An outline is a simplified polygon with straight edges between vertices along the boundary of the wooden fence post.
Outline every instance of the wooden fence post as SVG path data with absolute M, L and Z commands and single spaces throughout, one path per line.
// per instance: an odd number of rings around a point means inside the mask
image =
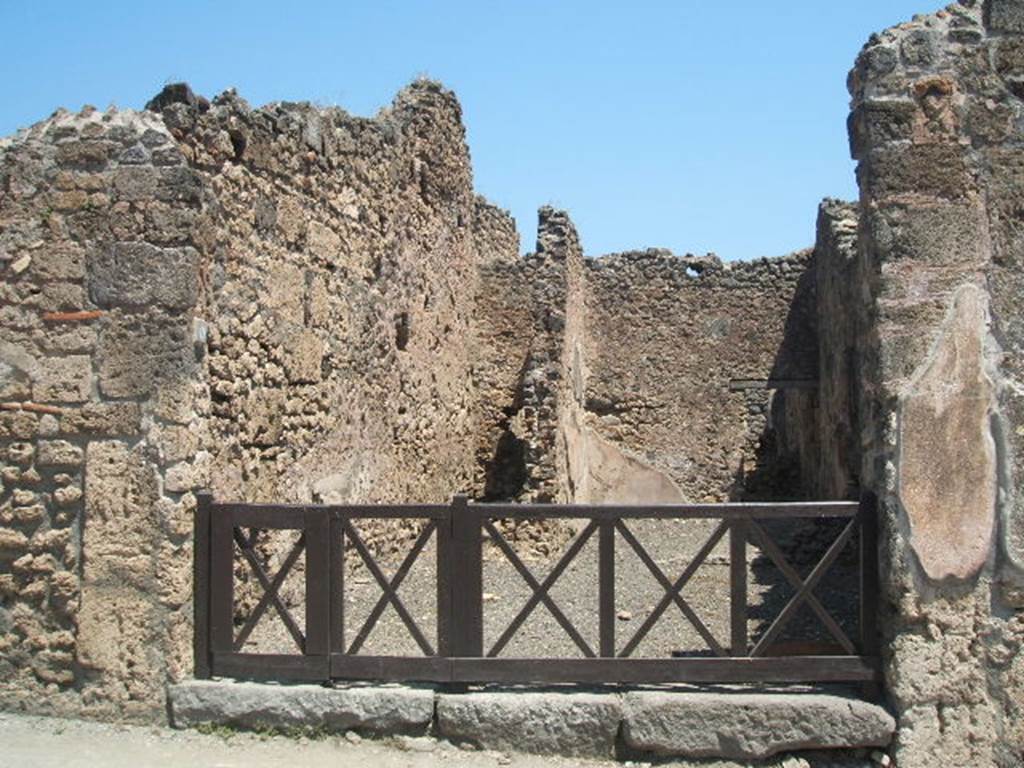
M 305 570 L 305 595 L 306 617 L 304 656 L 323 656 L 325 679 L 329 678 L 329 656 L 331 643 L 331 615 L 333 587 L 331 580 L 331 530 L 330 519 L 325 509 L 311 507 L 304 510 L 304 534 L 306 559 Z
M 193 537 L 193 618 L 194 622 L 193 643 L 194 675 L 195 679 L 207 679 L 211 677 L 210 639 L 210 624 L 209 620 L 210 602 L 210 506 L 212 502 L 212 495 L 207 491 L 201 491 L 196 496 L 197 502 L 194 514 Z
M 210 537 L 209 580 L 209 649 L 211 656 L 211 673 L 216 674 L 215 663 L 217 654 L 233 652 L 234 633 L 233 616 L 234 552 L 234 519 L 230 509 L 209 504 Z
M 748 586 L 747 563 L 747 546 L 749 525 L 747 519 L 735 519 L 730 526 L 730 552 L 731 652 L 732 657 L 745 657 L 749 655 L 748 644 L 748 609 L 747 600 Z
M 616 619 L 615 602 L 615 520 L 601 520 L 599 532 L 599 609 L 600 657 L 611 658 L 615 656 L 615 623 Z
M 449 642 L 448 655 L 455 657 L 483 657 L 482 570 L 482 527 L 479 513 L 469 508 L 467 496 L 456 495 L 451 506 L 451 530 L 449 568 L 450 621 L 448 626 Z

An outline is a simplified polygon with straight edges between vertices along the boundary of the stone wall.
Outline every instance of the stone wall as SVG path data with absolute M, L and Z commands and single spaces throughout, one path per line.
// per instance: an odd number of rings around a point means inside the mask
M 204 109 L 178 102 L 163 108 L 164 120 L 179 127 L 180 139 L 216 200 L 210 215 L 211 256 L 208 289 L 210 419 L 208 433 L 212 490 L 221 497 L 253 500 L 344 501 L 438 500 L 471 488 L 474 464 L 469 332 L 476 287 L 476 258 L 471 224 L 476 211 L 460 109 L 451 93 L 424 81 L 399 94 L 392 107 L 372 120 L 354 118 L 337 109 L 320 110 L 304 105 L 273 105 L 255 110 L 229 92 Z
M 885 548 L 882 553 L 888 694 L 898 714 L 897 761 L 904 767 L 943 765 L 1018 766 L 1024 756 L 1024 653 L 1024 600 L 1021 588 L 1021 486 L 1024 431 L 1021 404 L 1022 207 L 1021 84 L 1024 80 L 1024 2 L 993 0 L 985 3 L 966 1 L 871 38 L 849 79 L 853 101 L 851 140 L 861 188 L 858 281 L 864 300 L 861 413 L 865 432 L 863 477 L 882 497 Z
M 803 462 L 805 484 L 813 497 L 823 499 L 842 499 L 858 492 L 860 469 L 860 427 L 857 386 L 862 342 L 860 306 L 862 301 L 857 268 L 857 230 L 860 213 L 857 205 L 826 199 L 819 208 L 815 254 L 817 268 L 816 293 L 817 303 L 819 407 L 814 412 L 816 423 L 805 425 L 807 431 L 816 434 L 820 442 L 816 460 Z
M 814 402 L 802 403 L 800 390 L 784 389 L 796 383 L 810 387 L 817 376 L 817 345 L 815 333 L 815 272 L 811 252 L 752 262 L 723 263 L 714 257 L 677 257 L 665 251 L 650 250 L 588 260 L 585 270 L 587 329 L 584 351 L 585 387 L 579 427 L 588 442 L 591 458 L 585 495 L 595 500 L 617 499 L 616 486 L 644 474 L 644 480 L 618 500 L 645 500 L 647 486 L 654 500 L 717 501 L 754 497 L 800 497 L 799 447 L 786 432 L 786 409 L 814 408 Z M 730 387 L 745 380 L 744 389 Z
M 346 501 L 436 501 L 478 488 L 477 435 L 480 416 L 473 393 L 474 312 L 480 247 L 488 259 L 509 258 L 515 227 L 474 197 L 460 111 L 453 95 L 433 83 L 417 82 L 372 121 L 302 105 L 273 105 L 254 111 L 230 91 L 210 103 L 178 85 L 167 89 L 144 111 L 60 113 L 0 145 L 0 250 L 4 279 L 0 326 L 0 445 L 3 461 L 0 501 L 0 705 L 151 719 L 162 713 L 164 684 L 191 673 L 191 521 L 196 489 L 210 486 L 221 498 Z M 371 535 L 381 548 L 409 534 L 384 527 Z
M 195 310 L 200 294 L 201 245 L 196 240 L 205 191 L 163 122 L 152 114 L 87 110 L 76 116 L 62 111 L 0 146 L 0 247 L 4 275 L 0 330 L 0 446 L 4 466 L 0 504 L 0 703 L 102 715 L 152 716 L 159 711 L 165 681 L 190 671 L 190 500 L 175 479 L 175 466 L 196 457 L 196 446 L 186 436 L 201 420 L 201 376 L 195 348 Z

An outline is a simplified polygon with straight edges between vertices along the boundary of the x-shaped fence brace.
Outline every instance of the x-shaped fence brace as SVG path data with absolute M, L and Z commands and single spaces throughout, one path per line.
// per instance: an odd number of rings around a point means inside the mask
M 855 516 L 846 526 L 805 580 L 800 577 L 762 527 L 752 520 L 749 524 L 750 530 L 759 545 L 794 588 L 796 592 L 752 650 L 750 657 L 763 656 L 771 644 L 780 634 L 802 603 L 807 603 L 847 654 L 856 655 L 856 649 L 853 643 L 813 593 L 814 589 L 851 539 L 861 520 Z
M 794 588 L 796 592 L 751 651 L 750 657 L 762 656 L 781 633 L 803 603 L 808 604 L 847 654 L 856 655 L 856 647 L 815 595 L 813 591 L 856 532 L 860 519 L 853 518 L 804 581 L 762 527 L 753 520 L 749 521 L 749 529 L 755 541 Z M 635 633 L 618 654 L 620 658 L 629 657 L 648 634 L 671 604 L 675 604 L 717 657 L 728 657 L 729 653 L 717 640 L 681 594 L 682 590 L 729 530 L 729 523 L 724 521 L 719 524 L 676 581 L 671 583 L 666 575 L 620 518 L 615 523 L 615 528 L 636 554 L 664 591 L 664 595 Z M 576 538 L 543 582 L 537 580 L 514 551 L 492 521 L 484 521 L 484 529 L 534 593 L 488 652 L 488 657 L 498 656 L 536 607 L 543 603 L 587 659 L 596 657 L 593 650 L 549 594 L 550 590 L 600 525 L 593 520 Z
M 263 590 L 263 594 L 233 643 L 233 650 L 238 653 L 271 603 L 272 604 L 301 652 L 305 653 L 305 638 L 291 614 L 280 598 L 279 590 L 305 547 L 305 534 L 301 533 L 275 576 L 271 579 L 254 553 L 256 531 L 252 529 L 247 537 L 240 528 L 234 527 L 233 538 Z
M 599 526 L 596 521 L 591 521 L 575 539 L 543 582 L 539 583 L 505 539 L 492 521 L 484 520 L 484 527 L 491 538 L 534 592 L 527 602 L 496 642 L 486 656 L 497 657 L 537 606 L 543 602 L 552 615 L 567 633 L 586 658 L 595 658 L 596 655 L 570 621 L 555 603 L 548 593 L 550 589 L 570 564 Z
M 629 656 L 646 636 L 671 603 L 675 604 L 716 655 L 723 657 L 728 655 L 724 648 L 719 644 L 705 625 L 681 595 L 682 590 L 728 530 L 728 523 L 720 523 L 675 583 L 670 583 L 668 579 L 621 519 L 616 522 L 616 528 L 633 549 L 664 590 L 665 594 L 631 639 L 624 647 L 619 656 L 624 658 Z
M 424 528 L 392 579 L 388 580 L 378 565 L 350 520 L 343 520 L 342 525 L 344 535 L 348 537 L 368 569 L 384 592 L 367 618 L 347 652 L 350 656 L 359 652 L 389 603 L 393 606 L 413 638 L 426 656 L 435 656 L 434 650 L 398 596 L 397 591 L 436 528 L 436 522 L 431 520 Z

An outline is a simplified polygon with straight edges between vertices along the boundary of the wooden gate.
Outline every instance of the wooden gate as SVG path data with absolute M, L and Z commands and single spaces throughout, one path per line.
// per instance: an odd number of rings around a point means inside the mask
M 878 596 L 876 510 L 872 496 L 857 502 L 767 503 L 679 505 L 558 505 L 474 504 L 459 496 L 448 505 L 281 505 L 221 503 L 201 493 L 195 518 L 194 596 L 195 604 L 195 675 L 295 681 L 360 680 L 445 682 L 640 683 L 697 682 L 707 683 L 877 681 L 880 669 L 875 615 Z M 538 580 L 502 534 L 496 520 L 578 518 L 586 522 L 546 577 Z M 713 520 L 713 533 L 677 577 L 666 574 L 630 529 L 631 522 L 642 519 Z M 484 647 L 483 542 L 487 537 L 529 587 L 531 596 L 490 647 Z M 598 540 L 596 604 L 599 632 L 594 644 L 583 635 L 553 599 L 551 589 L 590 539 Z M 730 636 L 727 641 L 716 638 L 681 593 L 712 551 L 728 536 Z M 634 552 L 665 593 L 630 636 L 617 637 L 615 551 L 622 544 Z M 795 592 L 755 643 L 748 636 L 748 544 L 755 544 Z M 840 520 L 841 531 L 806 577 L 801 576 L 769 534 L 766 520 Z M 856 540 L 858 552 L 859 633 L 849 637 L 814 592 L 842 552 Z M 502 654 L 528 617 L 543 604 L 579 650 L 578 658 L 511 658 Z M 353 521 L 400 518 L 420 520 L 423 526 L 409 553 L 390 579 L 377 562 Z M 634 651 L 655 624 L 672 608 L 678 609 L 707 645 L 706 657 L 633 658 Z M 427 637 L 397 592 L 432 537 L 436 539 L 436 593 L 436 637 Z M 383 593 L 349 644 L 345 640 L 345 556 L 358 556 Z M 835 652 L 788 657 L 776 642 L 799 608 L 807 605 L 830 635 Z M 388 606 L 393 607 L 421 652 L 419 656 L 378 656 L 361 654 L 365 641 Z M 295 651 L 286 655 L 241 652 L 257 622 L 272 608 L 295 643 Z M 254 544 L 258 530 L 293 530 L 300 534 L 275 574 L 269 573 Z M 237 550 L 263 592 L 250 615 L 236 626 L 234 561 Z M 278 592 L 301 554 L 305 555 L 304 627 L 300 625 Z

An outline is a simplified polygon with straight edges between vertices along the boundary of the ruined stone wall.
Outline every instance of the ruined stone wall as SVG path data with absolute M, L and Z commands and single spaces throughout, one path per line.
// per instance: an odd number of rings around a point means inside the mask
M 661 250 L 611 255 L 585 262 L 586 326 L 584 353 L 585 384 L 579 428 L 587 447 L 586 496 L 592 499 L 718 501 L 752 496 L 799 495 L 799 467 L 789 466 L 799 449 L 786 441 L 783 410 L 799 407 L 800 393 L 767 390 L 762 385 L 772 379 L 811 382 L 817 377 L 813 261 L 809 252 L 751 262 L 722 263 L 716 258 L 677 257 Z M 729 385 L 738 379 L 762 382 L 760 387 L 733 391 Z
M 187 436 L 202 419 L 199 365 L 195 351 L 194 316 L 199 297 L 201 248 L 196 238 L 204 190 L 160 118 L 130 111 L 99 113 L 89 108 L 76 116 L 62 111 L 0 146 L 0 268 L 3 272 L 0 335 L 0 453 L 3 463 L 0 497 L 0 703 L 6 707 L 152 717 L 161 711 L 164 681 L 190 672 L 190 616 L 191 498 L 174 479 L 174 465 L 195 459 L 195 445 Z
M 212 254 L 205 316 L 209 318 L 211 416 L 208 434 L 213 493 L 226 498 L 302 501 L 439 501 L 472 487 L 475 451 L 469 334 L 476 283 L 473 221 L 477 210 L 459 106 L 449 91 L 421 81 L 400 94 L 392 106 L 373 120 L 354 118 L 337 109 L 320 110 L 306 105 L 274 105 L 254 110 L 231 92 L 215 99 L 208 109 L 178 101 L 162 110 L 216 200 L 210 212 Z
M 965 1 L 873 37 L 860 56 L 850 79 L 853 107 L 851 137 L 861 187 L 860 260 L 864 337 L 861 410 L 865 429 L 864 482 L 882 497 L 885 644 L 888 692 L 899 717 L 896 761 L 906 768 L 940 765 L 1019 766 L 1024 758 L 1024 602 L 1022 598 L 1021 489 L 1024 435 L 1020 377 L 1024 337 L 1020 320 L 1024 247 L 1021 240 L 1024 151 L 1021 147 L 1024 89 L 1024 4 L 1016 0 Z
M 165 682 L 191 673 L 191 521 L 196 489 L 210 486 L 222 498 L 293 500 L 435 501 L 476 489 L 478 412 L 473 396 L 472 327 L 481 246 L 491 260 L 509 257 L 510 229 L 474 197 L 459 107 L 451 93 L 422 81 L 405 90 L 373 121 L 298 104 L 252 109 L 231 92 L 210 102 L 172 86 L 151 103 L 149 112 L 61 113 L 0 145 L 0 247 L 3 275 L 0 333 L 0 651 L 0 705 L 97 716 L 160 717 Z M 387 547 L 389 531 L 380 530 L 375 543 Z
M 858 492 L 860 471 L 860 427 L 857 384 L 859 378 L 861 346 L 859 273 L 857 269 L 857 234 L 859 211 L 857 205 L 826 199 L 819 208 L 815 251 L 818 347 L 818 407 L 813 414 L 814 422 L 803 426 L 807 431 L 816 434 L 819 441 L 816 459 L 803 462 L 804 482 L 813 497 L 821 499 L 844 499 Z

